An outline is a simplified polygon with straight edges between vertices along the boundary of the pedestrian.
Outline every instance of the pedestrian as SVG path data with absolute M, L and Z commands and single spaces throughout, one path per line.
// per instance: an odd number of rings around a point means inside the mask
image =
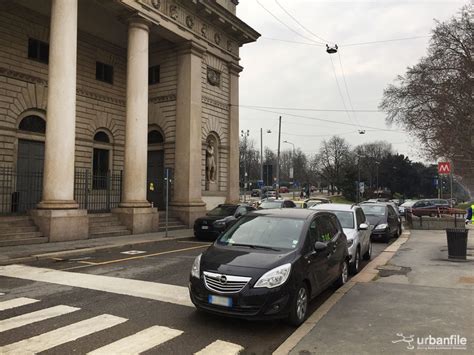
M 301 191 L 300 195 L 300 199 L 303 199 L 304 197 L 304 187 Z
M 469 223 L 474 224 L 474 202 L 472 202 L 471 206 L 469 206 L 467 210 L 466 223 L 467 224 Z

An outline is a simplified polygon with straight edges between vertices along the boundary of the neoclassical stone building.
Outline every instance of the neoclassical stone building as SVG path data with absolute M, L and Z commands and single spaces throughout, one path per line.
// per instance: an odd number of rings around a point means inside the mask
M 12 0 L 0 2 L 0 215 L 29 214 L 49 241 L 86 238 L 89 232 L 89 216 L 94 212 L 113 212 L 133 234 L 156 230 L 158 223 L 158 211 L 165 208 L 165 170 L 170 174 L 169 206 L 173 214 L 189 226 L 208 208 L 218 203 L 238 200 L 238 167 L 239 113 L 238 109 L 239 47 L 260 37 L 258 33 L 236 17 L 237 0 Z

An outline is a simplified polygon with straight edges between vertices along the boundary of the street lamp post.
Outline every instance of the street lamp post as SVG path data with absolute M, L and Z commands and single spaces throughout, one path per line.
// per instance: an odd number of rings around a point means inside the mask
M 260 180 L 263 181 L 263 128 L 261 128 L 260 131 L 261 145 L 260 160 L 261 164 L 260 169 Z M 270 129 L 266 130 L 266 133 L 272 133 Z M 267 172 L 268 174 L 268 171 Z
M 379 168 L 380 162 L 377 161 L 375 162 L 376 166 L 376 185 L 377 197 L 380 197 L 378 196 L 379 186 Z
M 291 176 L 289 177 L 293 179 L 293 181 L 295 180 L 294 173 L 294 161 L 295 151 L 295 147 L 294 143 L 290 142 L 286 140 L 284 140 L 283 143 L 291 144 L 292 146 L 292 152 L 291 161 L 292 165 L 291 163 L 293 170 L 293 176 Z
M 247 177 L 247 173 L 245 157 L 247 146 L 247 138 L 249 135 L 249 130 L 243 131 L 245 130 L 241 130 L 241 136 L 244 140 L 244 152 L 243 156 L 244 174 L 244 188 L 243 186 L 244 194 L 244 202 L 246 202 L 246 189 L 247 181 L 246 183 Z

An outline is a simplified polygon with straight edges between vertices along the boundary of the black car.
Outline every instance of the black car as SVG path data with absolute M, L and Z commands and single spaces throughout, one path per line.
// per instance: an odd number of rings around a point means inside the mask
M 229 225 L 233 223 L 239 218 L 251 211 L 256 209 L 246 204 L 220 204 L 215 208 L 208 212 L 205 217 L 197 218 L 194 224 L 194 236 L 199 239 L 216 239 Z
M 369 223 L 374 226 L 371 236 L 371 240 L 379 239 L 388 242 L 392 238 L 397 238 L 402 232 L 401 222 L 398 215 L 392 206 L 386 203 L 364 203 L 360 205 L 364 212 Z
M 332 213 L 303 209 L 279 209 L 252 212 L 242 218 L 221 235 L 205 252 L 196 258 L 192 267 L 189 286 L 191 300 L 198 309 L 217 314 L 248 319 L 260 319 L 287 318 L 293 325 L 299 325 L 305 320 L 309 301 L 332 284 L 343 285 L 348 279 L 348 262 L 347 239 L 336 216 Z
M 262 195 L 262 190 L 260 189 L 253 189 L 251 193 L 251 197 L 260 197 L 261 193 Z

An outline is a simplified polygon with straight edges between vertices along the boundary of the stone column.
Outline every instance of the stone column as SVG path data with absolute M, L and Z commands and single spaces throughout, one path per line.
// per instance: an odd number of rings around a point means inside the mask
M 128 36 L 127 67 L 126 112 L 125 153 L 122 201 L 119 206 L 114 212 L 118 214 L 121 220 L 134 234 L 154 231 L 158 229 L 158 218 L 157 209 L 151 208 L 151 204 L 146 200 L 147 156 L 148 110 L 148 68 L 149 46 L 149 25 L 147 21 L 138 17 L 129 20 Z
M 205 204 L 202 200 L 201 195 L 202 188 L 201 184 L 202 174 L 202 59 L 205 48 L 193 42 L 187 42 L 178 47 L 178 76 L 177 85 L 176 130 L 174 186 L 174 197 L 171 204 L 174 214 L 191 227 L 197 217 L 205 213 Z
M 229 63 L 230 85 L 230 96 L 229 103 L 230 101 L 229 124 L 229 151 L 228 182 L 228 186 L 227 203 L 234 203 L 239 201 L 239 105 L 239 73 L 244 69 L 237 64 Z
M 33 217 L 40 228 L 50 241 L 55 241 L 87 238 L 88 232 L 87 212 L 78 210 L 78 205 L 74 200 L 75 127 L 76 115 L 76 73 L 77 51 L 77 13 L 78 5 L 77 0 L 64 1 L 60 0 L 53 0 L 51 11 L 50 46 L 49 57 L 47 120 L 42 201 L 37 206 L 38 210 L 32 212 Z

